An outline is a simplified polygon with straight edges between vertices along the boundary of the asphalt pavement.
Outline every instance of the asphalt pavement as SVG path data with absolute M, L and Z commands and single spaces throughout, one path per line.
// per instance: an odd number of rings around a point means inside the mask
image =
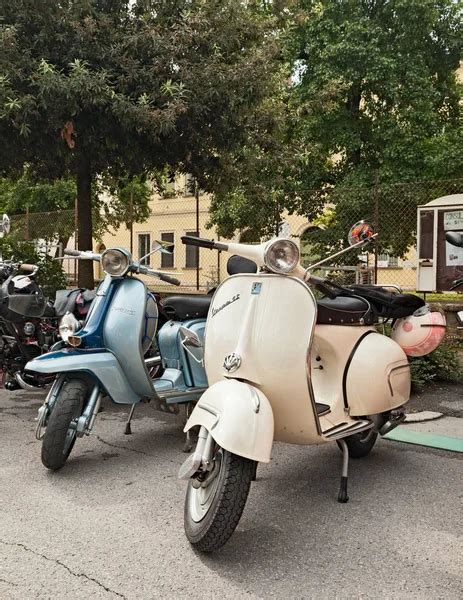
M 463 455 L 380 439 L 370 457 L 350 462 L 349 503 L 342 505 L 336 501 L 342 459 L 335 443 L 313 448 L 276 444 L 270 465 L 261 465 L 238 528 L 228 544 L 214 555 L 204 556 L 193 552 L 183 533 L 184 482 L 177 479 L 177 470 L 186 455 L 182 453 L 183 437 L 180 418 L 155 412 L 149 404 L 136 410 L 132 436 L 123 435 L 125 411 L 108 404 L 98 417 L 92 437 L 78 440 L 67 465 L 57 473 L 47 472 L 40 463 L 40 444 L 34 437 L 36 411 L 42 400 L 38 393 L 0 392 L 0 599 L 52 599 L 251 598 L 390 598 L 461 599 L 463 595 Z

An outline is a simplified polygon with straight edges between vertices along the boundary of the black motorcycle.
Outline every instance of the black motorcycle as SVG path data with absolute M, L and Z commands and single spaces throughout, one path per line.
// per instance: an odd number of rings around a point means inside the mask
M 23 371 L 27 362 L 41 354 L 48 352 L 54 343 L 59 340 L 59 321 L 67 313 L 71 313 L 78 319 L 84 319 L 95 296 L 93 291 L 79 289 L 58 291 L 54 303 L 49 302 L 34 277 L 38 270 L 38 266 L 9 262 L 0 262 L 0 368 L 2 372 L 1 378 L 5 389 L 9 390 L 24 389 L 33 389 L 44 386 L 52 381 L 53 377 Z M 20 274 L 21 270 L 30 274 Z

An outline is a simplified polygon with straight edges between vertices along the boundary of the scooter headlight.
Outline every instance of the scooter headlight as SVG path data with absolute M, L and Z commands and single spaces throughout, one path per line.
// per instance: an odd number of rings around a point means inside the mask
M 117 249 L 109 249 L 103 252 L 101 259 L 101 264 L 104 271 L 109 275 L 118 277 L 126 274 L 131 263 L 131 256 L 129 252 L 123 249 L 115 248 Z
M 264 260 L 266 267 L 272 271 L 279 273 L 288 273 L 294 270 L 299 263 L 300 255 L 299 248 L 293 241 L 286 239 L 278 239 L 269 243 L 265 249 Z
M 69 337 L 74 335 L 81 327 L 80 323 L 72 313 L 68 312 L 62 317 L 59 326 L 59 333 L 63 341 L 67 342 L 69 341 Z

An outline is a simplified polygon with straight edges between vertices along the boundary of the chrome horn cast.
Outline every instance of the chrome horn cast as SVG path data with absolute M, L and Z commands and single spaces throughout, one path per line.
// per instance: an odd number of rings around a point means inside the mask
M 230 373 L 236 371 L 240 367 L 242 360 L 240 355 L 234 352 L 233 352 L 226 355 L 224 359 L 223 367 Z

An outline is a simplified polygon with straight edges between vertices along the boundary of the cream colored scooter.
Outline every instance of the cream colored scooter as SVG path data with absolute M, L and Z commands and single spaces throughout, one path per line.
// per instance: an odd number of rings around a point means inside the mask
M 185 530 L 189 542 L 200 551 L 209 552 L 220 548 L 231 536 L 241 516 L 258 462 L 269 462 L 274 440 L 295 444 L 319 444 L 336 441 L 343 452 L 342 478 L 338 501 L 347 502 L 348 457 L 362 457 L 370 452 L 379 433 L 385 433 L 403 420 L 403 406 L 410 397 L 410 371 L 407 356 L 398 344 L 375 330 L 375 316 L 368 301 L 360 297 L 325 298 L 317 302 L 309 286 L 314 285 L 330 296 L 329 283 L 312 275 L 299 264 L 299 248 L 292 240 L 280 238 L 258 245 L 220 243 L 187 236 L 181 239 L 184 243 L 230 252 L 254 261 L 261 271 L 232 276 L 219 285 L 213 298 L 206 325 L 204 360 L 209 386 L 196 405 L 184 430 L 200 426 L 196 448 L 181 467 L 179 477 L 188 480 L 185 508 Z M 197 350 L 200 341 L 186 332 L 184 344 Z M 365 241 L 361 235 L 354 245 L 360 247 Z

